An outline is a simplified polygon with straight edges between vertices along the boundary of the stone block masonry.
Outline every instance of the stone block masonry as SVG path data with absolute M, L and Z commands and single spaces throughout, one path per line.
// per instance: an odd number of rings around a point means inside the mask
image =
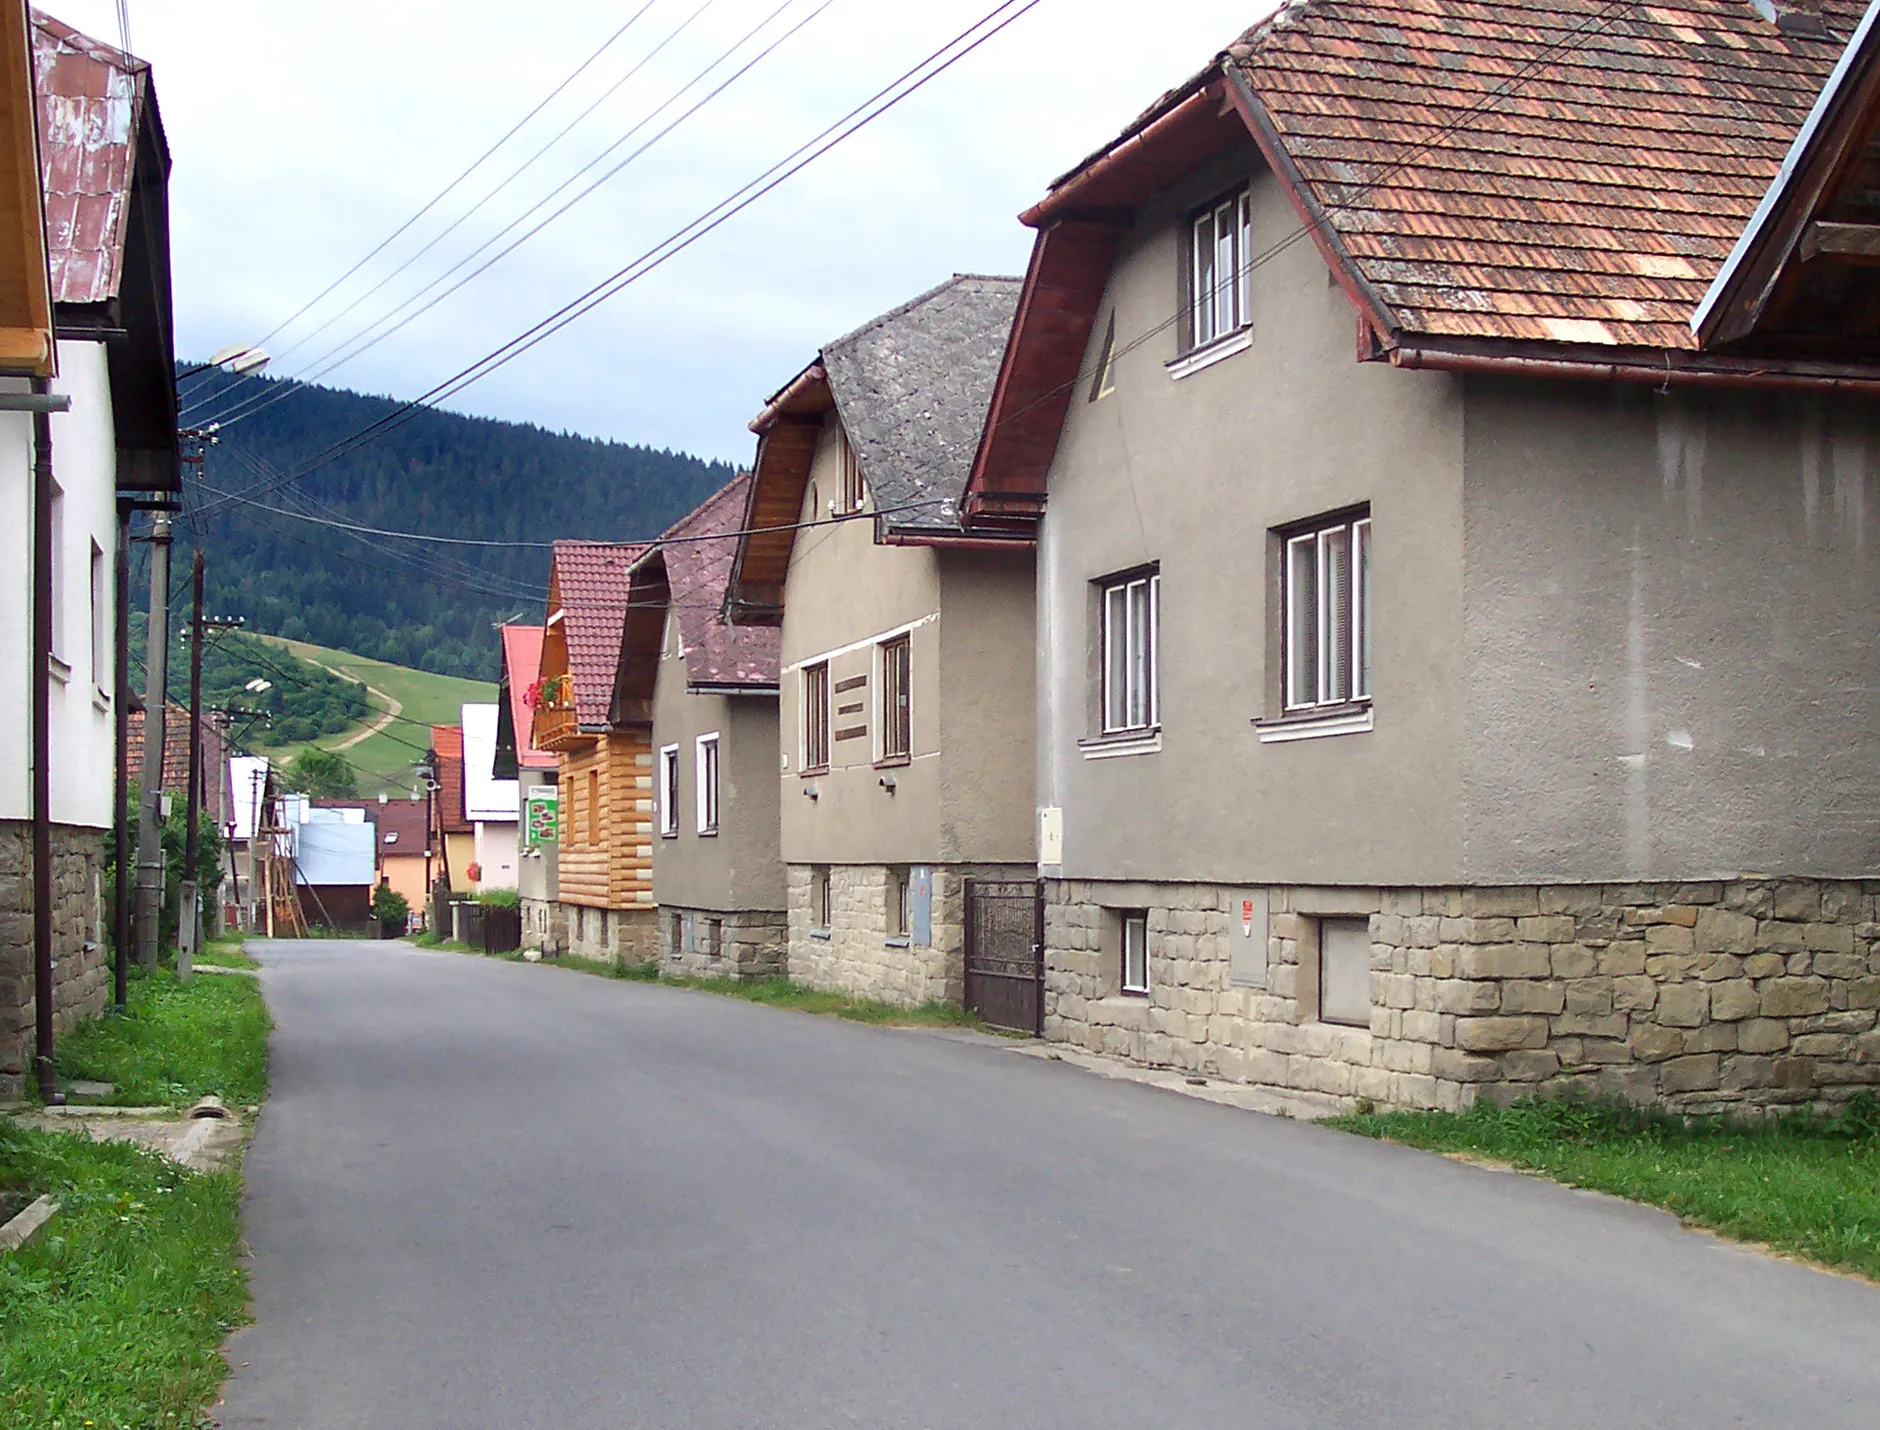
M 1200 885 L 1127 885 L 1062 881 L 1050 886 L 1047 905 L 1047 1037 L 1158 1067 L 1405 1108 L 1464 1108 L 1476 1099 L 1576 1092 L 1699 1112 L 1831 1104 L 1880 1085 L 1880 882 L 1775 880 L 1705 883 L 1402 890 L 1271 888 L 1264 976 L 1237 985 L 1230 964 L 1230 914 L 1243 890 Z M 1370 932 L 1369 1026 L 1319 1020 L 1320 928 L 1325 918 L 1362 919 Z M 1138 907 L 1149 892 L 1149 996 L 1121 996 L 1107 921 L 1116 907 Z
M 759 980 L 783 976 L 788 970 L 788 914 L 781 911 L 724 911 L 682 908 L 666 905 L 660 911 L 660 959 L 663 969 L 691 976 Z
M 598 962 L 635 966 L 653 962 L 659 955 L 659 929 L 655 910 L 609 910 L 562 903 L 566 935 L 559 952 Z
M 103 831 L 55 826 L 52 833 L 54 897 L 53 947 L 56 1033 L 63 1034 L 85 1019 L 103 1013 L 110 996 L 110 978 L 103 926 Z M 0 821 L 0 1099 L 18 1098 L 25 1090 L 33 1066 L 36 1013 L 33 973 L 33 903 L 30 824 Z

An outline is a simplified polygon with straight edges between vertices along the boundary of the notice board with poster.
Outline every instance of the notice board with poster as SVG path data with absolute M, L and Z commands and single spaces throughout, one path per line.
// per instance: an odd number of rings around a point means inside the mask
M 524 845 L 533 848 L 558 845 L 559 827 L 558 786 L 541 786 L 528 790 L 524 805 Z

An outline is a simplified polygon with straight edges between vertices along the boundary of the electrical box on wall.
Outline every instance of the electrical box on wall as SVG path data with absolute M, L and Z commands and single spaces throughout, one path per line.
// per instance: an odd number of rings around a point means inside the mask
M 1062 808 L 1044 808 L 1039 811 L 1039 862 L 1041 866 L 1050 867 L 1062 866 L 1063 861 L 1064 831 L 1064 813 Z
M 1268 986 L 1270 890 L 1264 888 L 1229 891 L 1227 915 L 1228 921 L 1227 938 L 1230 956 L 1230 980 L 1236 986 L 1264 988 Z

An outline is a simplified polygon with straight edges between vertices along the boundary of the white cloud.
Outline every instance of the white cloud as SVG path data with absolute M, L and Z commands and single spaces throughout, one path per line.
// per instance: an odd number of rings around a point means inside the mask
M 744 421 L 827 340 L 956 271 L 1023 272 L 1032 237 L 1014 218 L 1060 174 L 1270 9 L 1270 0 L 1197 0 L 1151 8 L 1124 0 L 1044 0 L 1035 10 L 896 111 L 648 279 L 451 403 L 469 411 L 739 460 L 751 453 Z M 173 213 L 180 350 L 192 356 L 271 330 L 405 220 L 540 99 L 631 13 L 619 0 L 573 0 L 534 9 L 484 0 L 325 0 L 314 6 L 211 0 L 132 0 L 132 46 L 153 64 L 175 163 Z M 758 173 L 990 8 L 991 0 L 839 1 L 606 187 L 461 292 L 325 380 L 412 398 L 526 328 Z M 612 142 L 781 0 L 712 0 L 691 27 L 521 180 L 349 318 L 276 364 L 287 375 L 443 271 Z M 705 0 L 657 0 L 635 30 L 378 265 L 272 345 L 279 351 L 377 281 L 624 73 Z M 105 0 L 47 0 L 50 11 L 102 39 L 116 41 L 116 5 Z

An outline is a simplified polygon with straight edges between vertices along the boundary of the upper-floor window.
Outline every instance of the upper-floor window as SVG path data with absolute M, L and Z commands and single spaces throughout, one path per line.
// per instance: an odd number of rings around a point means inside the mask
M 1371 520 L 1367 508 L 1326 518 L 1281 533 L 1284 546 L 1282 604 L 1284 704 L 1289 712 L 1359 703 L 1370 700 L 1372 642 L 1370 624 Z
M 717 835 L 719 827 L 719 734 L 713 733 L 698 738 L 696 748 L 697 804 L 697 828 L 700 835 Z
M 1115 391 L 1114 374 L 1116 355 L 1116 316 L 1112 310 L 1088 398 L 1092 404 L 1110 395 Z
M 879 759 L 884 762 L 905 760 L 911 757 L 911 639 L 906 635 L 881 643 L 878 648 L 878 703 Z
M 51 606 L 51 656 L 62 667 L 66 664 L 67 644 L 66 620 L 67 604 L 67 557 L 65 547 L 65 499 L 63 491 L 55 482 L 51 489 L 51 550 L 52 558 L 50 570 Z
M 1189 277 L 1191 347 L 1199 348 L 1247 327 L 1251 320 L 1251 193 L 1245 190 L 1213 204 L 1194 217 L 1190 230 Z
M 680 790 L 679 745 L 664 746 L 660 752 L 659 808 L 661 835 L 666 838 L 676 838 L 679 833 L 679 806 Z
M 861 510 L 865 502 L 866 490 L 859 463 L 859 458 L 852 443 L 844 431 L 840 444 L 842 475 L 842 496 L 841 515 Z
M 602 812 L 601 807 L 601 778 L 598 771 L 589 771 L 587 779 L 587 843 L 592 846 L 599 845 L 601 841 Z
M 1159 725 L 1159 571 L 1140 570 L 1100 582 L 1102 675 L 1101 682 L 1102 730 L 1105 735 L 1153 729 Z
M 801 675 L 802 701 L 802 773 L 809 774 L 824 771 L 829 767 L 830 749 L 829 669 L 827 662 L 803 668 Z
M 110 674 L 111 640 L 110 624 L 111 610 L 106 559 L 100 545 L 94 540 L 90 544 L 90 602 L 91 670 L 94 687 L 101 692 L 107 691 L 107 678 Z

